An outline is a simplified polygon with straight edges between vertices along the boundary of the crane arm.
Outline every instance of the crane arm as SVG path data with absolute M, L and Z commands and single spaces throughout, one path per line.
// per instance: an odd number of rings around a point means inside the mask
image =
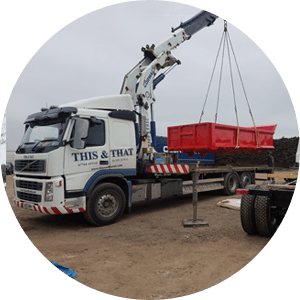
M 213 24 L 215 22 L 214 21 L 219 17 L 209 12 L 203 10 L 193 17 L 185 22 L 181 23 L 177 28 L 173 29 L 172 28 L 172 33 L 180 28 L 183 28 L 187 34 L 192 35 L 199 31 L 205 27 L 207 27 Z
M 171 51 L 185 41 L 191 38 L 192 34 L 193 35 L 202 29 L 209 26 L 213 24 L 218 17 L 210 12 L 205 11 L 201 11 L 201 12 L 185 22 L 182 22 L 176 29 L 172 28 L 172 34 L 162 41 L 156 45 L 152 45 L 151 47 L 142 48 L 144 55 L 151 58 L 156 57 L 163 51 Z
M 179 62 L 175 57 L 171 55 L 171 51 L 185 41 L 189 39 L 196 33 L 205 27 L 211 26 L 218 17 L 210 12 L 202 11 L 187 21 L 182 23 L 176 28 L 172 28 L 172 34 L 159 43 L 155 47 L 154 43 L 150 48 L 148 44 L 141 49 L 144 53 L 144 59 L 141 61 L 131 70 L 125 75 L 121 90 L 121 94 L 130 94 L 135 105 L 137 105 L 137 95 L 136 86 L 141 77 L 148 78 L 148 82 L 151 81 L 151 86 L 155 76 L 160 69 L 174 64 Z M 155 61 L 158 57 L 163 55 L 164 57 L 159 59 L 159 63 Z M 155 66 L 156 70 L 154 71 L 150 65 Z M 144 93 L 140 93 L 146 95 L 146 90 Z M 148 93 L 152 91 L 148 91 Z
M 138 157 L 144 161 L 147 155 L 154 152 L 150 131 L 148 112 L 149 107 L 151 110 L 151 118 L 153 122 L 153 116 L 152 105 L 155 100 L 153 93 L 153 89 L 164 77 L 163 73 L 158 76 L 154 86 L 155 77 L 161 69 L 172 66 L 177 63 L 178 65 L 181 62 L 171 55 L 171 51 L 202 29 L 213 24 L 218 17 L 217 16 L 206 11 L 202 11 L 185 22 L 181 23 L 178 27 L 174 29 L 172 27 L 172 34 L 156 45 L 149 46 L 143 47 L 144 58 L 130 71 L 125 76 L 121 90 L 121 94 L 129 94 L 133 100 L 134 106 L 139 106 L 139 133 L 142 143 Z

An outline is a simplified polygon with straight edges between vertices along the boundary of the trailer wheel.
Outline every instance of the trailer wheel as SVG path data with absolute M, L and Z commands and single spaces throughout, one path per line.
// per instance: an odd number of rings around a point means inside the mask
M 123 213 L 124 212 L 126 199 L 123 191 L 118 185 L 110 183 L 103 183 L 95 187 L 88 200 L 87 198 L 86 211 L 83 213 L 86 220 L 95 225 L 108 225 L 114 223 L 119 220 Z
M 257 196 L 255 203 L 255 220 L 258 232 L 261 236 L 272 237 L 276 231 L 279 224 L 279 220 L 275 217 L 276 208 L 272 207 L 270 199 L 266 196 Z
M 256 226 L 255 217 L 255 210 L 254 206 L 256 197 L 256 195 L 243 194 L 241 200 L 240 214 L 242 226 L 245 232 L 249 234 L 249 235 L 253 235 L 258 234 L 258 231 Z M 257 189 L 261 188 L 257 185 L 250 185 L 246 186 L 246 189 L 250 190 L 251 189 Z
M 227 195 L 231 195 L 236 194 L 236 192 L 239 186 L 239 178 L 237 174 L 238 173 L 232 172 L 226 174 L 224 180 L 224 185 L 223 194 Z
M 252 183 L 253 183 L 252 177 L 250 172 L 242 172 L 240 176 L 241 188 L 245 188 L 246 186 L 251 184 Z

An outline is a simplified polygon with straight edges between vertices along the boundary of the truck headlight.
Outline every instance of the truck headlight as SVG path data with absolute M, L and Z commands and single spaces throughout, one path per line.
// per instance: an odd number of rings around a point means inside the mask
M 47 184 L 46 182 L 45 197 L 45 201 L 53 201 L 53 182 L 48 182 Z

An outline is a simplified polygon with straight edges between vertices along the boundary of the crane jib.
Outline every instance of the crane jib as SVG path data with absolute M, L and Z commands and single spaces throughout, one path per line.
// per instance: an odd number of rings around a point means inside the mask
M 141 49 L 144 54 L 144 58 L 130 71 L 125 75 L 121 90 L 121 94 L 129 94 L 133 100 L 134 106 L 139 106 L 139 128 L 136 128 L 136 133 L 143 138 L 137 139 L 138 150 L 137 148 L 138 158 L 142 161 L 151 160 L 154 152 L 153 144 L 155 144 L 155 138 L 151 137 L 150 132 L 154 132 L 154 125 L 150 128 L 148 113 L 148 108 L 150 108 L 151 116 L 151 121 L 154 121 L 153 110 L 153 104 L 155 100 L 153 92 L 156 87 L 175 66 L 181 62 L 171 55 L 171 51 L 190 38 L 194 34 L 203 29 L 213 24 L 218 17 L 206 11 L 201 11 L 185 22 L 181 23 L 176 29 L 172 29 L 172 33 L 157 44 L 147 45 Z M 162 69 L 169 67 L 167 71 L 158 75 L 156 73 Z
M 212 25 L 214 21 L 219 17 L 207 11 L 201 11 L 201 12 L 185 22 L 181 23 L 177 28 L 171 30 L 173 32 L 180 28 L 183 28 L 187 34 L 192 35 L 194 34 L 205 27 Z

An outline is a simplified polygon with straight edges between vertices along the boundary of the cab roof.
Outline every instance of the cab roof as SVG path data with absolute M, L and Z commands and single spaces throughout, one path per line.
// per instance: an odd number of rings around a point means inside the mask
M 60 107 L 73 107 L 86 109 L 111 110 L 129 110 L 133 111 L 134 107 L 132 99 L 130 95 L 122 94 L 118 95 L 97 97 L 80 100 L 73 102 L 60 105 Z

